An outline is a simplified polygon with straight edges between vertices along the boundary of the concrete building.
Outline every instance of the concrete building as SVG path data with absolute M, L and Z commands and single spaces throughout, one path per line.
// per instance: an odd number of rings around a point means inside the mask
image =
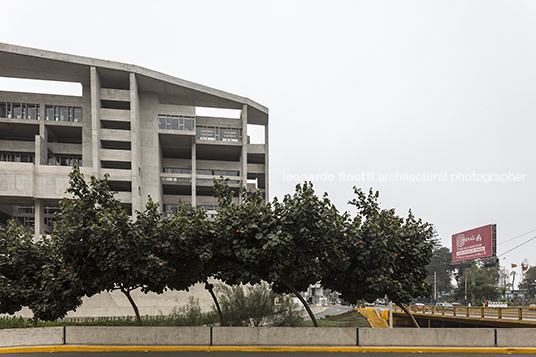
M 7 91 L 0 86 L 0 226 L 5 226 L 8 219 L 13 219 L 38 235 L 51 233 L 55 213 L 59 208 L 59 200 L 65 197 L 69 173 L 75 160 L 79 163 L 85 176 L 109 174 L 109 183 L 126 209 L 132 212 L 143 209 L 149 194 L 166 211 L 172 211 L 179 200 L 203 207 L 212 215 L 217 207 L 213 197 L 212 178 L 222 176 L 229 178 L 231 187 L 258 189 L 268 198 L 268 109 L 249 99 L 133 65 L 28 48 L 0 43 L 0 77 L 26 79 L 38 89 L 25 92 Z M 133 292 L 142 315 L 167 315 L 176 307 L 186 304 L 190 296 L 198 298 L 202 309 L 209 309 L 212 303 L 210 295 L 199 285 L 186 292 L 168 292 L 162 296 Z M 133 314 L 126 298 L 117 292 L 105 292 L 85 300 L 82 306 L 67 316 L 124 316 Z M 78 83 L 79 92 L 73 95 L 54 95 L 40 89 L 44 85 L 53 81 Z M 208 108 L 232 110 L 233 116 L 201 116 L 201 112 L 210 112 Z M 259 143 L 250 142 L 249 129 L 262 134 Z M 27 309 L 22 309 L 21 316 L 33 316 Z
M 268 109 L 249 99 L 133 65 L 40 50 L 0 43 L 0 77 L 79 83 L 82 91 L 77 95 L 59 95 L 4 91 L 0 91 L 0 225 L 11 218 L 39 234 L 50 233 L 59 199 L 65 198 L 69 172 L 74 161 L 78 161 L 84 174 L 99 176 L 109 173 L 109 185 L 128 211 L 142 210 L 149 194 L 166 211 L 172 211 L 179 200 L 203 207 L 211 214 L 215 213 L 216 202 L 213 196 L 212 179 L 221 175 L 230 179 L 230 185 L 236 188 L 245 187 L 258 189 L 268 196 Z M 202 116 L 198 114 L 204 108 L 233 109 L 238 114 L 235 118 Z M 264 139 L 259 143 L 251 143 L 247 132 L 255 126 L 264 131 Z

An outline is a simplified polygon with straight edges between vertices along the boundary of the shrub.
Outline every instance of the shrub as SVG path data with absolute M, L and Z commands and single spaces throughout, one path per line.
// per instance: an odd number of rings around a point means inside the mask
M 230 287 L 226 285 L 220 284 L 215 288 L 219 295 L 218 298 L 223 315 L 225 324 L 229 326 L 257 326 L 268 324 L 278 326 L 298 326 L 303 320 L 299 314 L 299 310 L 295 303 L 288 298 L 284 298 L 272 292 L 267 284 L 258 284 L 246 287 L 239 285 Z M 276 300 L 282 301 L 278 304 L 274 304 Z
M 218 314 L 214 311 L 203 313 L 199 305 L 199 299 L 195 299 L 194 297 L 189 297 L 189 301 L 187 305 L 178 308 L 174 308 L 170 316 L 171 318 L 175 320 L 175 324 L 179 326 L 190 326 L 211 325 L 215 324 L 218 320 Z

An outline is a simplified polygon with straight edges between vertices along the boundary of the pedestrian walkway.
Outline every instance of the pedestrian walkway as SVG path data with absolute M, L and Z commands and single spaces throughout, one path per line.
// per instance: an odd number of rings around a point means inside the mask
M 381 318 L 376 309 L 372 308 L 359 308 L 358 310 L 362 315 L 366 317 L 368 321 L 372 328 L 387 328 L 389 327 L 386 321 L 382 318 Z

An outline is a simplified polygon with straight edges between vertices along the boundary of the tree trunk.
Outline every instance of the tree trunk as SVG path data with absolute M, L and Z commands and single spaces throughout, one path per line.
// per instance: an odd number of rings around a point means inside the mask
M 137 307 L 135 303 L 130 294 L 130 291 L 125 289 L 122 286 L 120 289 L 122 293 L 124 293 L 132 306 L 134 310 L 138 326 L 142 326 L 142 323 L 138 308 Z
M 33 327 L 37 327 L 38 321 L 39 319 L 36 317 L 34 317 L 33 322 Z
M 309 315 L 315 327 L 319 327 L 316 319 L 310 308 L 307 303 L 298 291 L 290 284 L 286 281 L 285 280 L 281 280 L 281 282 L 291 290 L 298 298 L 302 303 Z
M 414 317 L 408 309 L 402 303 L 398 302 L 395 301 L 395 304 L 401 308 L 410 318 L 415 328 L 420 328 L 419 324 L 417 322 Z
M 216 296 L 213 291 L 213 284 L 208 283 L 208 281 L 205 281 L 205 289 L 208 290 L 212 297 L 214 302 L 217 309 L 218 314 L 220 319 L 220 326 L 224 326 L 224 321 L 222 312 Z

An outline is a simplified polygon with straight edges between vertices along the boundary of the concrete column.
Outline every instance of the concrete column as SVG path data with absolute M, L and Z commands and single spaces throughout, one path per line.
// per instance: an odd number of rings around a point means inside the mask
M 38 240 L 41 239 L 41 236 L 44 232 L 44 205 L 42 201 L 38 199 L 34 199 L 34 209 L 35 211 L 34 215 L 35 227 L 34 225 L 35 236 L 34 240 Z
M 47 141 L 48 140 L 44 139 L 41 135 L 36 135 L 35 138 L 35 162 L 34 160 L 35 165 L 47 165 L 48 158 Z
M 192 142 L 191 152 L 192 176 L 191 174 L 192 180 L 192 185 L 191 202 L 192 206 L 193 206 L 197 205 L 196 200 L 196 183 L 197 179 L 196 168 L 196 137 L 193 137 Z
M 41 117 L 39 121 L 39 135 L 35 135 L 35 156 L 34 165 L 47 165 L 48 157 L 48 146 L 47 148 L 48 134 L 47 129 L 45 125 L 45 116 L 46 116 L 44 104 L 40 104 L 40 109 Z
M 142 211 L 142 206 L 140 194 L 141 188 L 140 176 L 141 174 L 141 167 L 140 163 L 141 155 L 140 148 L 141 144 L 140 135 L 140 102 L 136 77 L 135 73 L 130 73 L 130 110 L 131 132 L 131 174 L 132 196 L 132 208 L 133 216 L 136 211 Z
M 247 188 L 247 148 L 248 144 L 247 129 L 248 116 L 247 118 L 248 106 L 244 104 L 241 112 L 242 126 L 242 144 L 241 167 L 241 173 L 242 187 Z
M 270 198 L 269 195 L 269 127 L 268 122 L 265 126 L 265 179 L 265 201 L 268 202 Z
M 100 79 L 96 67 L 91 67 L 90 71 L 91 113 L 91 125 L 92 143 L 91 141 L 92 148 L 91 152 L 92 154 L 93 174 L 98 177 L 100 176 L 100 134 L 99 136 L 100 128 Z
M 94 160 L 93 155 L 93 139 L 92 130 L 93 130 L 91 117 L 92 109 L 92 105 L 91 105 L 93 96 L 92 93 L 91 86 L 87 84 L 83 84 L 83 95 L 84 103 L 82 107 L 82 162 L 83 166 L 88 167 L 93 167 Z M 94 158 L 97 160 L 97 157 Z

